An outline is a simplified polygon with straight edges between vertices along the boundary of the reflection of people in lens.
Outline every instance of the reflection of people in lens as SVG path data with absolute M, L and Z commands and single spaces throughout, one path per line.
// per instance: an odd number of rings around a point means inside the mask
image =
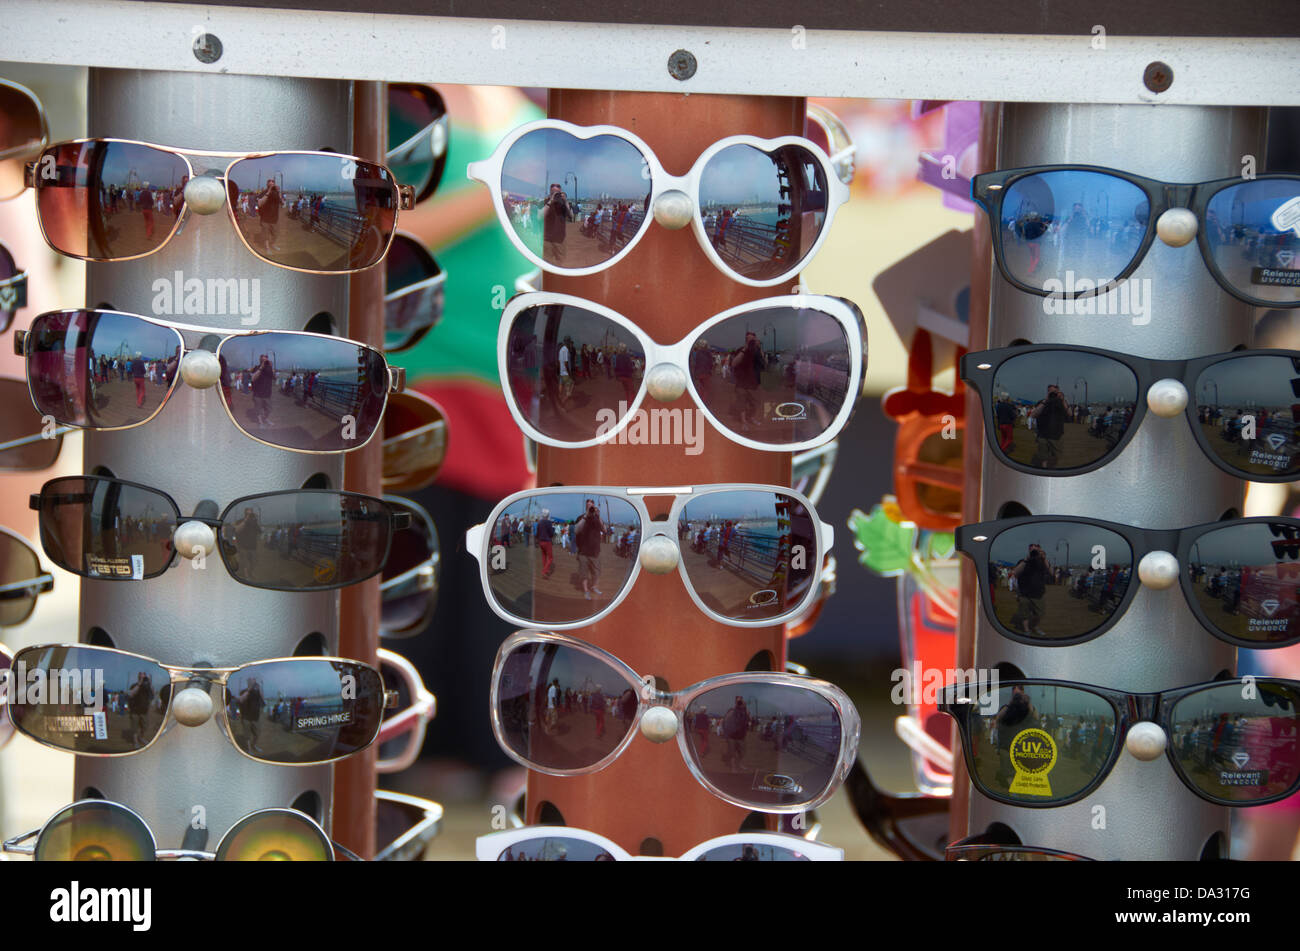
M 269 355 L 261 354 L 258 365 L 253 369 L 251 375 L 251 391 L 253 399 L 253 407 L 252 414 L 254 422 L 265 427 L 270 424 L 271 398 L 275 373 Z
M 262 752 L 257 745 L 259 733 L 259 727 L 258 723 L 264 706 L 264 699 L 260 683 L 257 678 L 250 678 L 246 688 L 238 695 L 240 721 L 247 733 L 248 739 L 248 752 L 258 753 Z
M 543 509 L 540 517 L 536 523 L 533 530 L 536 543 L 543 556 L 542 577 L 547 578 L 554 572 L 553 547 L 553 542 L 555 530 L 554 525 L 550 518 L 550 509 Z
M 697 751 L 701 757 L 707 756 L 709 749 L 709 741 L 710 721 L 706 707 L 701 707 L 692 719 L 692 728 L 695 734 L 695 744 Z
M 253 570 L 257 559 L 261 530 L 260 523 L 252 507 L 246 507 L 243 516 L 235 523 L 236 541 L 240 571 L 247 578 Z
M 256 206 L 260 224 L 260 231 L 259 236 L 265 245 L 267 252 L 273 252 L 279 250 L 275 244 L 277 233 L 278 218 L 281 204 L 281 195 L 274 179 L 267 179 L 266 187 L 256 195 Z
M 741 769 L 744 752 L 744 740 L 750 727 L 750 717 L 743 697 L 736 695 L 734 705 L 725 715 L 722 723 L 725 746 L 722 756 L 722 762 L 737 770 Z
M 1038 718 L 1038 714 L 1024 688 L 1020 686 L 1014 686 L 1008 702 L 1000 708 L 995 718 L 995 727 L 999 757 L 997 776 L 997 782 L 1006 786 L 1011 782 L 1013 769 L 1010 758 L 1011 745 L 1015 737 L 1024 729 L 1035 724 Z
M 1012 570 L 1012 575 L 1016 580 L 1017 610 L 1008 623 L 1021 633 L 1045 636 L 1040 626 L 1045 614 L 1045 593 L 1051 570 L 1051 566 L 1041 546 L 1035 543 L 1029 545 L 1026 556 Z
M 742 852 L 734 861 L 760 861 L 760 857 L 757 848 L 752 844 L 745 844 L 742 848 Z
M 600 739 L 605 733 L 606 700 L 601 685 L 597 684 L 594 691 L 589 699 L 589 705 L 595 721 L 595 736 Z
M 144 746 L 146 721 L 155 694 L 150 676 L 142 671 L 137 673 L 137 681 L 127 689 L 127 707 L 130 717 L 133 743 Z
M 600 574 L 600 548 L 605 532 L 594 500 L 586 499 L 584 513 L 576 522 L 574 528 L 574 536 L 584 597 L 588 600 L 592 600 L 592 595 L 604 595 L 598 585 Z
M 544 201 L 543 222 L 543 257 L 548 263 L 561 264 L 564 259 L 564 243 L 566 239 L 567 223 L 573 219 L 573 213 L 566 194 L 559 184 L 551 183 L 549 197 Z
M 1029 415 L 1035 422 L 1034 429 L 1037 441 L 1037 447 L 1030 464 L 1042 468 L 1055 468 L 1060 459 L 1061 451 L 1061 441 L 1064 434 L 1065 423 L 1069 414 L 1069 405 L 1058 386 L 1049 383 L 1046 396 Z
M 765 359 L 755 333 L 750 331 L 745 334 L 745 346 L 734 352 L 730 359 L 730 367 L 736 390 L 736 412 L 741 426 L 759 426 L 761 422 L 758 410 L 757 392 L 761 382 L 761 374 L 765 366 Z

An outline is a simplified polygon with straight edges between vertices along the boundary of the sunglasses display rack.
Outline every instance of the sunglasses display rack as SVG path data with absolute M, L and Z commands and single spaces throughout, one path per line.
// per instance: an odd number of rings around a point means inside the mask
M 1080 475 L 1059 477 L 1016 471 L 1004 465 L 985 447 L 979 398 L 968 392 L 968 478 L 972 478 L 971 455 L 983 454 L 979 493 L 967 491 L 967 523 L 1030 515 L 1081 516 L 1158 529 L 1196 525 L 1242 514 L 1246 482 L 1221 471 L 1201 451 L 1179 408 L 1167 419 L 1150 412 L 1123 452 L 1100 467 Z M 1218 353 L 1251 343 L 1253 307 L 1225 293 L 1208 271 L 1194 243 L 1178 247 L 1157 238 L 1129 282 L 1130 295 L 1055 301 L 1023 292 L 1007 282 L 991 263 L 987 345 L 992 349 L 1021 343 L 1095 346 L 1157 359 L 1183 359 Z M 985 167 L 1002 169 L 1065 163 L 1107 166 L 1167 181 L 1203 182 L 1239 173 L 1248 156 L 1264 156 L 1266 111 L 1254 108 L 1118 105 L 1009 104 L 985 107 L 986 144 L 996 135 L 996 156 L 986 149 Z M 989 596 L 988 566 L 964 566 L 961 638 L 965 654 L 979 670 L 997 668 L 1002 678 L 1041 678 L 1153 693 L 1235 674 L 1235 649 L 1204 631 L 1179 590 L 1178 573 L 1189 569 L 1158 553 L 1132 568 L 1131 584 L 1142 583 L 1124 616 L 1101 637 L 1071 646 L 1030 646 L 1001 635 L 986 619 L 978 597 Z M 1226 857 L 1230 810 L 1196 797 L 1177 777 L 1158 738 L 1144 747 L 1132 731 L 1112 771 L 1095 791 L 1069 806 L 1036 808 L 1000 804 L 968 786 L 969 814 L 955 810 L 955 827 L 968 818 L 969 834 L 981 834 L 996 822 L 1010 827 L 1023 843 L 1104 859 L 1196 860 L 1205 855 Z M 1069 551 L 1047 523 L 1038 543 L 1055 564 L 1081 565 L 1085 556 Z M 1110 396 L 1087 391 L 1088 381 L 1064 368 L 1058 385 L 1068 401 L 1093 402 Z M 1179 385 L 1161 381 L 1137 398 L 1172 405 L 1188 395 Z M 1060 748 L 1054 779 L 1049 770 L 1047 782 L 1067 782 L 1069 750 Z M 1089 610 L 1085 600 L 1047 599 L 1048 610 Z M 1064 237 L 1041 252 L 1043 256 L 1069 251 Z M 976 222 L 987 248 L 988 223 L 977 209 Z M 1001 582 L 996 598 L 1016 598 Z M 1036 438 L 1017 428 L 1019 438 Z
M 227 667 L 280 656 L 339 654 L 340 593 L 263 590 L 234 582 L 214 549 L 201 560 L 183 558 L 160 577 L 138 581 L 82 580 L 80 638 L 156 658 L 166 664 Z M 89 135 L 132 139 L 193 149 L 227 150 L 326 149 L 352 154 L 353 105 L 350 82 L 94 69 L 89 74 Z M 172 321 L 212 326 L 215 332 L 254 329 L 348 333 L 349 277 L 299 273 L 270 265 L 249 253 L 232 227 L 223 202 L 213 215 L 191 215 L 182 233 L 155 254 L 134 260 L 87 265 L 87 302 Z M 222 734 L 199 702 L 192 727 L 176 722 L 146 753 L 118 758 L 77 757 L 74 797 L 96 796 L 129 805 L 154 830 L 161 848 L 177 848 L 196 819 L 206 823 L 212 845 L 244 814 L 270 806 L 296 806 L 330 828 L 334 766 L 270 766 L 240 754 Z M 229 502 L 249 494 L 296 488 L 343 488 L 344 456 L 296 453 L 260 444 L 236 431 L 212 393 L 181 384 L 159 417 L 133 430 L 86 433 L 84 471 L 159 487 L 173 497 L 183 513 L 216 516 Z M 192 282 L 232 282 L 260 305 L 257 314 L 171 312 Z M 203 539 L 201 527 L 181 525 L 178 537 Z M 282 216 L 281 241 L 294 238 Z M 176 182 L 150 182 L 154 188 L 171 188 Z
M 682 855 L 701 842 L 748 828 L 776 829 L 776 815 L 751 819 L 748 811 L 713 796 L 687 771 L 674 742 L 654 743 L 638 734 L 622 757 L 600 772 L 568 778 L 529 772 L 526 806 L 528 824 L 557 823 L 602 834 L 633 854 Z M 653 575 L 643 571 L 627 600 L 610 617 L 570 634 L 612 653 L 639 673 L 655 675 L 662 690 L 677 690 L 713 676 L 749 670 L 782 670 L 785 661 L 784 626 L 740 628 L 720 624 L 703 615 L 674 574 Z M 771 289 L 745 286 L 719 271 L 688 236 L 654 225 L 620 265 L 588 276 L 543 276 L 543 289 L 587 298 L 625 315 L 657 341 L 679 341 L 705 317 L 774 293 Z M 748 134 L 767 138 L 802 134 L 805 108 L 803 99 L 705 96 L 620 92 L 551 90 L 549 115 L 582 126 L 611 125 L 635 131 L 670 169 L 688 169 L 705 149 L 727 134 Z M 701 418 L 704 433 L 701 453 L 689 456 L 681 445 L 601 445 L 577 450 L 539 446 L 537 485 L 687 486 L 731 482 L 790 485 L 791 455 L 745 448 L 722 436 Z M 671 499 L 646 498 L 652 516 L 666 514 Z M 668 407 L 647 398 L 645 411 Z

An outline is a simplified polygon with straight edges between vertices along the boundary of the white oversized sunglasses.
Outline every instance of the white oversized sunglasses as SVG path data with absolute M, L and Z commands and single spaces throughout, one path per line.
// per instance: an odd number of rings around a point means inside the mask
M 696 845 L 679 857 L 633 855 L 608 838 L 584 829 L 556 826 L 531 826 L 483 835 L 475 841 L 478 861 L 843 861 L 843 849 L 784 833 L 746 832 L 716 837 Z

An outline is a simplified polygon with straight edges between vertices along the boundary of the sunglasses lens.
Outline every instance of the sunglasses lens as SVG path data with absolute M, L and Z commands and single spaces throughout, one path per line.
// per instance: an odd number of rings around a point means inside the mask
M 609 496 L 558 493 L 520 499 L 508 506 L 489 528 L 491 537 L 486 558 L 491 595 L 501 608 L 516 617 L 540 625 L 576 623 L 598 615 L 620 595 L 636 565 L 642 525 L 638 511 L 626 500 Z
M 1081 638 L 1107 622 L 1124 600 L 1132 576 L 1133 559 L 1130 544 L 1119 534 L 1090 524 L 1066 522 L 1048 522 L 1016 526 L 997 534 L 990 547 L 989 591 L 999 625 L 1018 636 L 1048 641 Z
M 1172 737 L 1170 743 L 1182 772 L 1197 789 L 1218 799 L 1245 804 L 1283 795 L 1300 785 L 1300 750 L 1297 737 L 1300 733 L 1300 691 L 1294 682 L 1258 681 L 1248 688 L 1240 682 L 1230 682 L 1202 690 L 1178 700 L 1171 710 Z
M 1088 281 L 1091 287 L 1104 286 L 1118 277 L 1136 256 L 1146 234 L 1151 209 L 1144 190 L 1123 179 L 1096 171 L 1059 170 L 1028 175 L 1018 179 L 1005 189 L 998 235 L 1003 264 L 1014 279 L 1031 287 L 1072 297 Z
M 389 384 L 386 362 L 379 351 L 348 340 L 320 335 L 275 332 L 226 339 L 220 347 L 221 394 L 237 426 L 248 436 L 281 448 L 311 452 L 342 452 L 361 447 L 374 433 L 382 419 Z
M 699 211 L 708 240 L 725 265 L 739 276 L 753 280 L 770 280 L 797 271 L 816 243 L 825 225 L 829 204 L 828 184 L 821 164 L 813 152 L 795 144 L 767 152 L 749 145 L 731 145 L 712 156 L 702 172 L 699 189 Z
M 436 530 L 423 514 L 413 510 L 410 529 L 395 533 L 382 576 L 381 603 L 381 634 L 385 637 L 414 635 L 422 629 L 436 606 L 438 575 L 438 540 Z M 423 578 L 417 573 L 422 569 L 427 573 Z M 394 500 L 393 507 L 405 508 Z
M 371 497 L 330 492 L 293 491 L 239 499 L 227 509 L 218 541 L 227 567 L 234 578 L 252 586 L 285 590 L 324 590 L 346 586 L 369 578 L 382 569 L 392 536 L 391 511 L 387 505 Z
M 615 256 L 639 233 L 646 223 L 651 189 L 649 166 L 634 145 L 609 134 L 580 139 L 558 129 L 537 129 L 522 136 L 511 147 L 504 160 L 501 176 L 501 190 L 505 213 L 518 240 L 552 269 L 563 271 L 597 267 Z
M 952 471 L 957 479 L 961 478 L 963 468 L 964 432 L 958 429 L 955 438 L 945 438 L 942 432 L 932 433 L 923 440 L 917 452 L 917 462 L 927 466 L 939 466 Z M 960 517 L 962 506 L 962 490 L 952 488 L 947 485 L 929 481 L 922 475 L 916 479 L 917 498 L 924 508 L 935 514 Z
M 440 407 L 428 400 L 408 393 L 390 394 L 383 416 L 383 484 L 386 491 L 410 492 L 425 488 L 434 481 L 445 457 L 447 446 L 447 426 Z
M 393 243 L 385 260 L 386 278 L 385 324 L 383 348 L 387 352 L 399 351 L 413 345 L 423 333 L 438 323 L 443 313 L 445 282 L 425 283 L 441 274 L 441 270 L 430 254 L 417 242 L 402 233 L 394 234 Z
M 183 344 L 177 331 L 126 314 L 83 310 L 48 313 L 34 319 L 29 334 L 27 364 L 29 385 L 37 410 L 63 424 L 86 428 L 112 429 L 136 425 L 156 415 L 174 386 Z
M 744 313 L 714 325 L 694 341 L 690 361 L 691 378 L 700 401 L 728 431 L 759 443 L 781 447 L 813 441 L 826 434 L 847 402 L 857 396 L 849 392 L 852 375 L 848 338 L 841 323 L 826 313 L 808 308 L 780 307 Z
M 770 491 L 733 490 L 709 493 L 688 502 L 679 516 L 678 533 L 686 575 L 699 600 L 711 611 L 736 621 L 760 621 L 781 617 L 798 607 L 808 596 L 821 559 L 813 514 L 792 496 Z
M 389 84 L 388 145 L 390 151 L 401 149 L 399 155 L 390 155 L 389 165 L 399 183 L 413 187 L 421 200 L 433 192 L 442 176 L 447 158 L 447 133 L 445 121 L 446 109 L 441 97 L 432 89 L 406 84 Z
M 36 201 L 39 220 L 48 242 L 56 250 L 73 256 L 101 260 L 123 260 L 148 254 L 162 247 L 174 230 L 183 206 L 183 193 L 190 171 L 182 157 L 146 145 L 105 141 L 64 144 L 45 150 L 36 162 Z
M 816 800 L 832 783 L 841 748 L 842 732 L 841 718 L 831 702 L 813 690 L 794 685 L 761 683 L 719 687 L 694 697 L 684 713 L 687 751 L 706 782 L 724 794 L 757 808 L 798 805 Z
M 291 810 L 274 809 L 254 813 L 238 821 L 223 837 L 215 853 L 217 861 L 333 861 L 333 851 L 331 842 L 321 829 L 305 815 Z
M 398 202 L 398 189 L 385 166 L 355 160 L 347 155 L 276 153 L 235 162 L 228 171 L 229 198 L 237 227 L 251 251 L 271 263 L 298 270 L 332 272 L 344 272 L 368 268 L 383 259 L 395 226 Z
M 1001 453 L 1012 462 L 1031 467 L 1067 472 L 1094 464 L 1111 454 L 1123 439 L 1135 411 L 1138 389 L 1136 375 L 1125 365 L 1107 357 L 1074 351 L 1039 351 L 1009 358 L 997 370 L 992 385 L 994 404 L 991 411 Z
M 764 843 L 734 843 L 713 848 L 700 855 L 695 861 L 809 861 L 808 857 L 792 848 Z
M 1204 223 L 1213 263 L 1225 281 L 1237 291 L 1260 302 L 1290 305 L 1300 302 L 1300 180 L 1256 179 L 1229 186 L 1215 193 L 1207 204 Z
M 1026 803 L 1047 804 L 1071 798 L 1092 783 L 1108 763 L 1116 746 L 1116 715 L 1109 701 L 1090 691 L 1066 686 L 1033 685 L 1003 686 L 976 701 L 969 714 L 968 750 L 974 765 L 973 779 L 984 791 L 1003 798 Z
M 60 567 L 85 577 L 113 580 L 137 580 L 154 577 L 164 572 L 174 557 L 172 537 L 180 516 L 169 497 L 159 492 L 110 479 L 91 477 L 69 477 L 47 481 L 39 498 L 39 524 L 42 545 L 49 557 Z
M 1201 372 L 1194 386 L 1197 419 L 1204 439 L 1215 457 L 1244 476 L 1263 475 L 1278 478 L 1294 478 L 1300 471 L 1300 434 L 1295 419 L 1300 402 L 1300 364 L 1289 357 L 1245 354 L 1212 364 Z
M 508 386 L 518 412 L 538 432 L 557 441 L 580 442 L 595 439 L 613 429 L 628 413 L 641 391 L 646 356 L 634 333 L 600 315 L 577 306 L 555 305 L 527 307 L 514 318 L 507 340 L 506 370 Z
M 19 300 L 18 295 L 21 288 L 15 285 L 4 286 L 3 282 L 10 280 L 18 274 L 18 269 L 11 254 L 4 246 L 0 244 L 0 334 L 9 328 L 18 306 L 24 306 Z M 5 162 L 0 162 L 0 169 L 4 166 Z
M 18 587 L 25 584 L 34 584 L 41 572 L 37 555 L 21 540 L 6 534 L 0 534 L 0 590 L 8 595 L 0 599 L 0 627 L 9 627 L 23 622 L 31 615 L 37 595 L 34 589 L 30 594 L 19 593 Z
M 1226 635 L 1264 647 L 1282 646 L 1300 639 L 1300 526 L 1286 522 L 1248 522 L 1229 525 L 1200 535 L 1192 545 L 1189 556 L 1191 578 L 1187 579 L 1195 596 L 1196 607 L 1209 624 Z
M 170 698 L 170 676 L 163 667 L 145 658 L 89 647 L 34 647 L 17 652 L 14 661 L 16 688 L 7 705 L 15 727 L 35 740 L 66 751 L 100 755 L 128 754 L 141 750 L 155 739 L 164 723 Z
M 37 470 L 49 467 L 57 460 L 61 447 L 62 435 L 42 439 L 43 426 L 41 415 L 34 409 L 27 385 L 23 381 L 14 379 L 0 379 L 0 403 L 6 407 L 6 412 L 0 415 L 0 444 L 27 440 L 8 449 L 0 449 L 0 470 Z
M 258 759 L 278 764 L 295 765 L 328 761 L 347 756 L 367 747 L 378 735 L 384 704 L 384 686 L 376 670 L 350 661 L 312 659 L 269 661 L 244 667 L 230 676 L 225 692 L 226 714 L 232 740 L 241 751 Z
M 93 800 L 73 804 L 62 810 L 45 825 L 37 842 L 34 855 L 35 861 L 156 861 L 156 846 L 151 831 L 139 816 L 115 803 Z
M 24 165 L 41 147 L 45 135 L 39 103 L 26 92 L 0 82 L 0 154 L 10 154 L 8 158 L 0 162 L 0 200 L 12 199 L 24 190 Z
M 601 761 L 614 752 L 632 728 L 639 706 L 637 691 L 626 675 L 599 659 L 569 647 L 552 644 L 526 643 L 517 647 L 501 662 L 494 686 L 496 698 L 494 713 L 499 742 L 510 752 L 541 769 L 560 771 L 584 769 Z
M 496 861 L 616 861 L 615 857 L 599 845 L 580 839 L 561 836 L 539 836 L 539 837 L 512 844 L 498 855 Z

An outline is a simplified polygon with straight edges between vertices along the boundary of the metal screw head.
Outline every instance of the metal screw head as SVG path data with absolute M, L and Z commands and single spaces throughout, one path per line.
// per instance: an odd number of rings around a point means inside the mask
M 1144 72 L 1143 80 L 1145 85 L 1151 92 L 1160 93 L 1167 91 L 1173 83 L 1173 69 L 1167 64 L 1160 61 L 1154 61 L 1147 66 Z
M 207 64 L 213 63 L 220 59 L 223 49 L 221 41 L 213 34 L 203 33 L 195 38 L 192 47 L 193 53 L 200 62 Z
M 680 82 L 689 79 L 696 73 L 698 65 L 697 61 L 693 54 L 683 49 L 679 49 L 670 55 L 668 62 L 668 73 Z

